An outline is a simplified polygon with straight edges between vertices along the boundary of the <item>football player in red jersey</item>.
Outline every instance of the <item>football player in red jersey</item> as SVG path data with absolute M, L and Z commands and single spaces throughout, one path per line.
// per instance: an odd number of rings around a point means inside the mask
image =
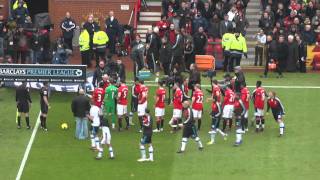
M 285 123 L 284 125 L 283 117 L 285 114 L 284 106 L 282 104 L 279 98 L 277 97 L 275 92 L 268 92 L 269 98 L 267 102 L 267 111 L 268 113 L 270 108 L 271 108 L 273 115 L 274 119 L 276 120 L 279 125 L 280 133 L 279 137 L 282 137 L 284 133 Z
M 142 132 L 142 127 L 143 123 L 142 122 L 144 114 L 145 116 L 145 111 L 147 108 L 148 89 L 148 88 L 145 84 L 144 86 L 144 81 L 142 80 L 140 80 L 140 90 L 138 96 L 138 107 L 137 112 L 138 110 L 138 116 L 140 124 L 140 132 Z
M 173 99 L 173 113 L 172 118 L 169 123 L 173 129 L 172 133 L 173 131 L 174 133 L 177 129 L 179 123 L 181 123 L 182 113 L 182 107 L 183 97 L 183 93 L 179 86 L 181 85 L 177 82 L 176 82 L 173 87 L 174 92 L 175 91 Z
M 105 92 L 103 88 L 103 84 L 104 85 L 101 81 L 99 84 L 99 87 L 94 89 L 92 96 L 92 100 L 93 104 L 101 109 L 103 103 Z
M 204 95 L 201 89 L 200 88 L 200 84 L 196 84 L 194 87 L 194 89 L 192 97 L 192 107 L 193 117 L 195 121 L 198 121 L 198 131 L 200 130 L 201 126 L 201 120 L 203 107 L 203 103 Z
M 157 84 L 159 84 L 157 91 L 156 89 L 156 94 L 155 98 L 156 102 L 155 107 L 155 115 L 157 124 L 157 128 L 152 131 L 154 132 L 159 132 L 163 131 L 164 119 L 163 120 L 165 113 L 165 101 L 166 89 L 164 87 L 164 83 L 165 82 L 161 81 Z
M 235 120 L 236 130 L 236 141 L 234 145 L 235 147 L 239 146 L 242 142 L 242 134 L 245 132 L 242 130 L 242 126 L 243 118 L 246 112 L 246 109 L 244 104 L 242 100 L 241 99 L 241 94 L 236 94 L 235 98 L 234 107 Z
M 266 93 L 263 87 L 261 87 L 262 83 L 261 81 L 257 81 L 256 85 L 256 89 L 254 90 L 252 94 L 255 111 L 256 125 L 256 132 L 259 132 L 259 130 L 263 131 L 265 126 L 264 117 L 264 108 Z
M 249 89 L 247 87 L 245 82 L 244 81 L 241 85 L 241 99 L 244 104 L 246 110 L 245 114 L 243 118 L 243 131 L 248 131 L 248 115 L 249 107 L 250 93 Z
M 218 102 L 221 103 L 221 88 L 219 87 L 218 82 L 215 78 L 213 81 L 212 79 L 212 97 L 216 97 Z
M 229 125 L 230 130 L 232 126 L 232 121 L 234 106 L 235 95 L 231 88 L 232 88 L 232 85 L 230 84 L 228 84 L 225 91 L 225 95 L 223 103 L 223 112 L 222 116 L 223 120 L 223 131 L 224 133 L 227 125 L 228 123 Z
M 127 108 L 128 102 L 127 98 L 128 94 L 128 87 L 122 79 L 121 82 L 121 83 L 118 89 L 117 107 L 118 123 L 119 127 L 118 127 L 120 132 L 122 128 L 122 118 L 125 117 L 126 123 L 126 129 L 130 128 L 129 127 L 129 118 L 127 114 Z

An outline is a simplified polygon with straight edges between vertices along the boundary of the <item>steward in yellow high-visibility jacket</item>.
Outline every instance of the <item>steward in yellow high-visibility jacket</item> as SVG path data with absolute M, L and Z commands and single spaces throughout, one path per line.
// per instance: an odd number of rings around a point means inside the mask
M 224 58 L 223 67 L 224 65 L 223 69 L 226 73 L 228 70 L 228 65 L 230 68 L 229 60 L 230 62 L 230 51 L 225 48 L 230 45 L 231 41 L 234 37 L 233 31 L 230 27 L 230 30 L 229 28 L 225 34 L 223 34 L 222 39 L 222 45 Z
M 27 4 L 25 4 L 27 3 L 22 0 L 16 0 L 14 4 L 13 5 L 12 10 L 14 10 L 18 8 L 19 2 L 22 2 L 23 3 L 23 7 L 26 8 L 28 8 Z
M 81 33 L 79 37 L 79 42 L 80 50 L 81 54 L 82 62 L 83 65 L 87 65 L 89 67 L 91 66 L 90 59 L 90 36 L 87 30 L 86 29 L 82 29 Z
M 242 33 L 236 32 L 233 38 L 228 46 L 226 46 L 226 50 L 229 50 L 230 52 L 230 56 L 232 67 L 230 70 L 231 71 L 233 71 L 233 68 L 234 62 L 236 66 L 240 66 L 240 63 L 242 55 L 244 55 L 247 59 L 247 50 L 246 39 L 240 34 Z
M 95 50 L 96 62 L 98 65 L 99 59 L 106 60 L 105 56 L 106 52 L 107 44 L 109 41 L 108 35 L 103 31 L 98 28 L 97 29 L 94 33 L 93 38 L 93 45 Z

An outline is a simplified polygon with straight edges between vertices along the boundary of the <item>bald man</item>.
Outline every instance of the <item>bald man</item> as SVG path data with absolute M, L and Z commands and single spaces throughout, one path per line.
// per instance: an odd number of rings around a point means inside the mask
M 75 21 L 71 18 L 71 14 L 68 12 L 66 12 L 66 16 L 65 17 L 62 21 L 60 27 L 61 28 L 64 41 L 67 46 L 67 48 L 73 50 L 73 48 L 72 41 L 75 28 L 76 30 L 76 25 Z

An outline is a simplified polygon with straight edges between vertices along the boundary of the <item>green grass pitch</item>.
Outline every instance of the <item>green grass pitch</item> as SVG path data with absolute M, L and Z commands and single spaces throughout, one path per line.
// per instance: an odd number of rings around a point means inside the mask
M 320 123 L 319 117 L 320 109 L 320 89 L 302 88 L 297 89 L 291 88 L 265 88 L 269 90 L 275 90 L 286 108 L 285 122 L 286 126 L 284 138 L 278 138 L 278 126 L 270 115 L 266 116 L 266 131 L 257 135 L 252 127 L 243 137 L 244 143 L 238 148 L 232 147 L 235 137 L 234 128 L 227 141 L 218 136 L 215 145 L 205 147 L 204 151 L 199 152 L 194 141 L 189 140 L 185 154 L 177 154 L 176 152 L 180 146 L 181 136 L 181 130 L 176 134 L 170 134 L 168 123 L 172 114 L 172 106 L 166 106 L 165 132 L 153 135 L 154 154 L 155 162 L 138 163 L 136 160 L 140 157 L 139 145 L 140 133 L 137 132 L 138 126 L 134 126 L 128 131 L 120 132 L 112 131 L 112 142 L 116 158 L 112 160 L 105 158 L 99 161 L 95 161 L 96 152 L 89 151 L 90 140 L 80 141 L 74 139 L 75 122 L 70 109 L 71 101 L 75 94 L 53 93 L 50 99 L 51 108 L 49 112 L 48 123 L 49 133 L 38 131 L 25 167 L 21 179 L 25 180 L 52 179 L 56 180 L 87 179 L 138 180 L 148 179 L 157 180 L 191 180 L 196 179 L 200 180 L 219 179 L 227 180 L 232 179 L 254 180 L 259 179 L 274 180 L 319 179 L 320 175 L 319 167 L 320 159 L 320 135 L 319 131 Z M 6 180 L 15 179 L 25 150 L 32 132 L 25 129 L 24 119 L 22 119 L 23 129 L 16 130 L 15 117 L 15 106 L 14 97 L 15 93 L 14 89 L 0 88 L 0 180 Z M 263 85 L 284 86 L 320 86 L 320 74 L 285 74 L 285 78 L 281 79 L 272 78 L 263 80 Z M 211 120 L 209 116 L 210 103 L 205 103 L 202 129 L 199 135 L 204 145 L 209 141 L 208 131 Z M 34 125 L 39 112 L 39 92 L 32 90 L 33 105 L 31 111 L 31 124 Z M 247 85 L 254 85 L 259 78 L 257 73 L 247 73 Z M 148 106 L 153 114 L 154 95 L 155 87 L 150 87 Z M 71 128 L 66 131 L 60 130 L 61 122 L 67 122 Z M 250 110 L 250 119 L 254 115 Z M 207 79 L 203 83 L 208 84 Z M 135 115 L 135 124 L 137 120 Z

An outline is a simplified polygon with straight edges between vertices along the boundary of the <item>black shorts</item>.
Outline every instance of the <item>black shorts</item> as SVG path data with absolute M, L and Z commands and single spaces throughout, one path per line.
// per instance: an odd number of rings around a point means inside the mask
M 99 130 L 99 126 L 91 126 L 91 134 L 95 136 L 98 135 Z
M 43 114 L 47 114 L 48 112 L 48 106 L 45 104 L 41 104 L 41 113 Z
M 141 139 L 141 144 L 143 145 L 147 144 L 151 144 L 152 142 L 152 135 L 143 135 L 143 137 Z
M 216 129 L 219 128 L 220 122 L 220 117 L 214 117 L 214 115 L 212 115 L 212 121 L 211 125 L 212 129 Z
M 21 113 L 28 113 L 29 111 L 29 106 L 28 102 L 20 102 L 19 104 L 18 102 L 17 109 L 18 107 L 18 112 Z
M 191 127 L 184 127 L 183 132 L 183 138 L 191 138 L 189 137 L 193 138 L 195 138 L 199 135 L 197 135 L 197 130 L 195 126 L 194 125 Z
M 276 122 L 277 121 L 280 119 L 282 119 L 283 113 L 279 111 L 272 111 L 273 116 Z

